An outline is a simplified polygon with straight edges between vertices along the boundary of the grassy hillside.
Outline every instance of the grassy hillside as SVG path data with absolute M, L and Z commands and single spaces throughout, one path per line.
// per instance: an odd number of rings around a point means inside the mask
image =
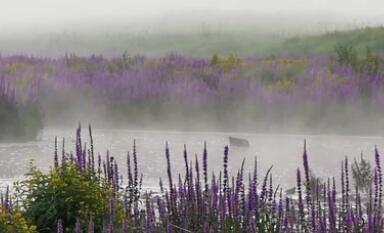
M 316 53 L 320 52 L 323 53 L 327 53 L 332 52 L 335 46 L 339 44 L 345 44 L 351 46 L 359 52 L 364 52 L 368 46 L 375 53 L 380 53 L 384 52 L 384 27 L 368 27 L 365 28 L 347 31 L 340 31 L 330 32 L 322 35 L 312 36 L 295 37 L 287 40 L 275 47 L 271 48 L 271 52 L 276 53 L 296 53 L 307 52 Z
M 332 52 L 336 44 L 348 44 L 352 46 L 358 51 L 365 51 L 368 46 L 374 53 L 384 52 L 384 27 L 369 27 L 365 28 L 347 31 L 336 31 L 318 35 L 303 35 L 289 38 L 282 33 L 269 34 L 255 29 L 239 30 L 229 30 L 197 32 L 185 32 L 151 33 L 133 34 L 126 32 L 119 34 L 98 34 L 92 35 L 82 34 L 58 34 L 31 36 L 16 38 L 0 38 L 0 52 L 4 54 L 28 54 L 48 56 L 55 55 L 62 55 L 66 53 L 75 53 L 80 55 L 101 54 L 105 56 L 120 56 L 125 51 L 129 54 L 142 54 L 150 56 L 161 56 L 173 52 L 201 57 L 210 57 L 214 54 L 225 55 L 232 53 L 242 57 L 274 54 L 275 55 L 291 53 L 299 54 L 304 53 L 327 53 Z
M 66 53 L 75 53 L 80 55 L 101 54 L 105 56 L 119 56 L 125 51 L 129 54 L 142 54 L 150 56 L 161 56 L 173 52 L 201 57 L 209 57 L 213 54 L 225 55 L 230 53 L 234 53 L 240 56 L 254 56 L 258 54 L 265 54 L 273 47 L 280 45 L 285 39 L 281 36 L 268 35 L 261 33 L 249 31 L 245 32 L 235 31 L 216 31 L 214 32 L 196 32 L 184 33 L 176 32 L 160 34 L 161 33 L 135 34 L 125 33 L 109 35 L 80 35 L 76 34 L 46 35 L 33 36 L 22 38 L 0 38 L 0 51 L 5 54 L 25 53 L 37 55 L 62 55 Z

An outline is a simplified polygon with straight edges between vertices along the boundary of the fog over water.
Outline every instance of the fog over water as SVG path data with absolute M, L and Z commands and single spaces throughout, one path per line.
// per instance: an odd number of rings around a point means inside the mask
M 246 160 L 245 171 L 252 171 L 255 157 L 259 160 L 260 175 L 264 173 L 273 164 L 273 173 L 275 182 L 286 188 L 294 186 L 296 169 L 302 165 L 303 141 L 307 138 L 309 161 L 314 174 L 325 179 L 331 176 L 339 176 L 340 161 L 347 156 L 352 161 L 363 153 L 365 158 L 372 162 L 374 161 L 374 145 L 384 149 L 384 137 L 372 137 L 317 135 L 259 134 L 204 132 L 192 132 L 138 131 L 94 129 L 95 152 L 99 152 L 104 156 L 108 149 L 111 156 L 115 157 L 119 163 L 120 174 L 125 176 L 125 165 L 127 151 L 132 151 L 133 140 L 135 139 L 137 144 L 139 171 L 144 174 L 144 187 L 158 187 L 159 176 L 166 180 L 167 175 L 166 171 L 165 142 L 169 143 L 171 154 L 171 165 L 175 176 L 179 173 L 184 174 L 183 144 L 187 145 L 189 159 L 194 160 L 195 154 L 201 160 L 204 142 L 207 141 L 209 170 L 218 172 L 223 167 L 223 156 L 224 146 L 229 144 L 228 136 L 235 136 L 249 140 L 250 148 L 244 148 L 232 146 L 229 153 L 229 167 L 233 175 L 240 168 L 242 160 Z M 17 179 L 21 179 L 28 170 L 29 161 L 33 160 L 36 166 L 46 171 L 53 165 L 54 136 L 66 137 L 66 152 L 75 150 L 74 142 L 75 134 L 74 130 L 56 128 L 44 130 L 41 140 L 24 143 L 0 143 L 0 186 Z M 85 129 L 82 134 L 85 141 L 89 142 Z

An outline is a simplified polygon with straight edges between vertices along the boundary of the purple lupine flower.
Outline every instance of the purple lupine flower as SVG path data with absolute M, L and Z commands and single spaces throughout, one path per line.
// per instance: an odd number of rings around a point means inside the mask
M 341 190 L 342 200 L 341 207 L 343 215 L 345 212 L 345 205 L 346 207 L 345 202 L 346 202 L 345 199 L 346 195 L 345 194 L 345 180 L 344 165 L 342 161 L 341 166 Z
M 268 200 L 269 204 L 271 204 L 273 200 L 274 193 L 273 186 L 273 178 L 271 173 L 269 176 L 269 187 L 268 196 Z
M 66 161 L 67 157 L 66 159 L 65 148 L 65 140 L 63 137 L 62 142 L 62 166 L 65 166 L 66 162 Z
M 54 148 L 54 168 L 58 168 L 59 164 L 58 157 L 58 151 L 57 142 L 57 138 L 55 135 Z
M 157 199 L 157 203 L 159 216 L 159 220 L 164 224 L 166 224 L 166 211 L 162 198 L 158 197 Z
M 380 160 L 380 155 L 378 151 L 377 147 L 375 147 L 375 159 L 376 169 L 378 173 L 377 175 L 378 175 L 379 194 L 379 201 L 378 205 L 379 210 L 378 212 L 379 216 L 381 214 L 382 200 L 383 185 L 382 180 L 382 172 Z
M 81 227 L 79 218 L 76 218 L 75 229 L 74 228 L 74 233 L 81 233 Z
M 122 223 L 121 229 L 121 233 L 128 233 L 129 231 L 129 226 L 128 221 L 125 217 Z
M 203 206 L 202 199 L 201 191 L 200 174 L 200 169 L 198 159 L 196 154 L 195 156 L 195 164 L 196 178 L 195 185 L 197 205 L 198 210 L 200 213 L 203 212 L 204 204 Z
M 211 212 L 211 215 L 217 216 L 217 210 L 218 194 L 220 189 L 217 183 L 216 177 L 214 173 L 213 172 L 212 177 L 211 185 L 210 208 L 207 210 L 209 215 Z
M 87 150 L 88 154 L 87 152 L 88 157 L 87 162 L 87 166 L 86 166 L 88 170 L 92 171 L 91 167 L 92 169 L 91 158 L 91 154 L 90 149 Z
M 211 233 L 210 227 L 208 223 L 206 221 L 203 226 L 203 233 Z
M 114 233 L 114 225 L 110 223 L 107 225 L 106 232 L 107 233 Z
M 105 178 L 106 178 L 108 182 L 110 182 L 111 174 L 111 159 L 109 154 L 109 150 L 107 150 L 106 155 L 106 161 L 102 163 L 104 163 Z
M 171 193 L 173 186 L 172 178 L 172 174 L 170 158 L 170 153 L 168 145 L 168 142 L 166 142 L 165 154 L 166 158 L 167 166 L 167 172 L 169 184 L 169 189 Z
M 57 231 L 55 232 L 60 233 L 64 233 L 63 228 L 62 222 L 60 218 L 57 223 Z
M 86 151 L 87 151 L 86 147 L 86 143 L 84 143 L 84 145 L 82 153 L 82 169 L 85 169 L 86 167 L 87 162 L 86 159 Z
M 94 233 L 95 231 L 95 226 L 93 221 L 92 218 L 91 218 L 88 225 L 88 233 Z
M 138 166 L 137 155 L 136 144 L 136 140 L 134 140 L 133 143 L 133 161 L 134 175 L 133 173 L 134 177 L 133 178 L 135 190 L 135 194 L 137 197 L 138 193 L 138 188 L 137 190 L 139 180 L 137 179 L 139 179 L 138 174 Z
M 373 178 L 374 184 L 374 203 L 373 201 L 374 207 L 374 211 L 376 211 L 378 206 L 378 195 L 379 197 L 378 192 L 379 189 L 378 184 L 378 173 L 376 167 L 374 170 L 374 180 Z
M 206 142 L 204 142 L 203 159 L 203 172 L 205 188 L 205 192 L 208 192 L 209 187 L 208 186 L 208 163 L 207 158 L 208 160 L 207 146 Z
M 348 159 L 346 156 L 345 161 L 345 208 L 348 212 L 349 206 L 349 178 Z
M 98 164 L 97 173 L 97 177 L 100 184 L 101 181 L 102 169 L 102 165 L 101 156 L 102 155 L 98 154 Z
M 280 189 L 279 200 L 278 207 L 278 211 L 277 228 L 277 232 L 280 232 L 281 230 L 283 219 L 283 202 L 282 189 Z
M 152 208 L 149 198 L 147 197 L 145 202 L 146 204 L 146 224 L 145 226 L 146 232 L 151 233 L 153 229 L 153 223 L 155 219 L 154 218 L 152 215 Z
M 288 230 L 290 226 L 290 201 L 289 197 L 286 197 L 285 204 L 285 214 L 284 219 L 283 230 Z
M 77 162 L 80 168 L 83 168 L 83 163 L 82 159 L 83 159 L 82 153 L 83 153 L 82 147 L 81 136 L 81 125 L 79 124 L 76 134 L 76 154 Z
M 109 199 L 109 223 L 112 224 L 115 222 L 116 216 L 116 215 L 115 198 L 113 196 L 113 194 Z
M 88 128 L 89 130 L 90 147 L 90 152 L 92 159 L 94 156 L 94 145 L 92 131 L 91 125 L 90 123 Z
M 9 186 L 7 186 L 6 189 L 4 201 L 3 206 L 6 212 L 10 212 L 11 210 L 10 200 L 9 191 Z
M 228 181 L 229 183 L 228 178 L 228 150 L 229 150 L 228 146 L 225 146 L 224 149 L 224 162 L 223 164 L 224 168 L 223 173 L 224 171 L 224 179 L 223 190 L 224 196 L 227 192 L 228 186 Z
M 257 157 L 255 157 L 254 164 L 253 179 L 254 186 L 256 189 L 257 183 L 257 179 L 258 177 L 257 178 L 258 173 L 257 175 L 258 172 Z
M 300 170 L 301 169 L 297 169 L 297 190 L 298 196 L 299 214 L 301 227 L 303 227 L 305 218 L 304 212 L 304 208 L 302 196 L 301 176 Z
M 310 176 L 309 173 L 309 167 L 308 158 L 306 144 L 306 140 L 304 140 L 304 144 L 303 161 L 304 169 L 306 182 L 309 183 Z
M 264 177 L 263 183 L 262 186 L 262 190 L 260 196 L 260 200 L 263 201 L 264 201 L 264 198 L 266 198 L 268 194 L 267 186 L 268 180 L 269 175 L 273 167 L 272 165 L 267 171 Z
M 114 166 L 114 183 L 113 181 L 114 187 L 114 191 L 117 192 L 118 192 L 119 188 L 119 174 L 118 169 L 118 165 L 115 161 Z
M 336 188 L 336 184 L 335 177 L 333 177 L 332 180 L 332 199 L 333 203 L 336 203 L 336 197 L 337 193 Z
M 304 140 L 304 147 L 303 158 L 303 162 L 305 177 L 305 184 L 306 192 L 305 197 L 308 211 L 311 211 L 311 222 L 312 230 L 315 231 L 316 231 L 315 217 L 315 213 L 314 208 L 312 201 L 312 196 L 310 178 L 310 172 L 308 158 L 306 143 L 306 140 Z
M 188 159 L 188 155 L 187 151 L 186 144 L 184 144 L 184 150 L 183 152 L 185 165 L 186 173 L 185 177 L 186 177 L 185 179 L 188 185 L 189 188 L 189 172 Z
M 133 178 L 131 169 L 130 154 L 131 153 L 127 152 L 127 171 L 128 183 L 128 187 L 131 188 L 133 184 Z

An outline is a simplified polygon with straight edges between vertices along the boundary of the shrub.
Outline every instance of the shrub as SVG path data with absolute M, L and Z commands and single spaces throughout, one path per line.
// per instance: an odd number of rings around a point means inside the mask
M 220 63 L 220 59 L 218 55 L 216 54 L 214 54 L 211 59 L 210 61 L 210 65 L 218 65 Z
M 27 221 L 23 216 L 21 212 L 17 210 L 13 211 L 7 211 L 2 208 L 0 208 L 0 232 L 7 233 L 37 233 L 36 228 L 37 227 L 29 225 Z
M 0 210 L 0 232 L 3 233 L 37 233 L 36 228 L 36 227 L 28 223 L 17 206 L 13 206 L 12 202 L 12 198 L 9 194 L 9 190 L 7 187 L 7 190 L 4 195 L 0 192 L 1 197 Z
M 357 68 L 357 62 L 358 64 L 357 58 L 357 54 L 355 50 L 351 45 L 343 44 L 337 44 L 334 49 L 336 54 L 336 61 L 337 61 L 339 65 L 349 65 L 355 69 Z
M 35 223 L 39 232 L 51 232 L 55 227 L 58 220 L 61 219 L 65 230 L 74 228 L 77 216 L 84 221 L 92 219 L 98 227 L 103 225 L 103 219 L 107 218 L 109 211 L 109 198 L 112 192 L 110 185 L 106 183 L 104 179 L 99 179 L 94 173 L 87 169 L 83 170 L 79 168 L 76 164 L 70 162 L 67 164 L 54 169 L 46 175 L 36 169 L 32 169 L 27 180 L 20 183 L 18 187 L 18 191 L 23 203 L 25 210 L 24 214 L 30 221 Z

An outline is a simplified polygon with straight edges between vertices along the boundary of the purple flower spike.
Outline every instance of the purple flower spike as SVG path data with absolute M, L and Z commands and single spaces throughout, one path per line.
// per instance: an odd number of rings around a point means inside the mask
M 65 233 L 63 232 L 63 228 L 62 221 L 60 220 L 58 220 L 57 227 L 57 233 Z

